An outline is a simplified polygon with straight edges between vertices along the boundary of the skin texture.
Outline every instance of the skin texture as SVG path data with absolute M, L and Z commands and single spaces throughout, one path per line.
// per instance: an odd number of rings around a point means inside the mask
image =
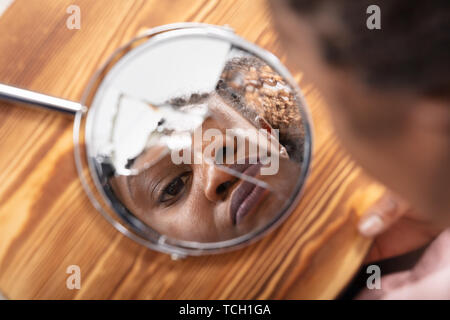
M 287 199 L 291 194 L 298 180 L 291 178 L 299 175 L 301 168 L 300 164 L 281 155 L 278 173 L 274 175 L 258 175 L 254 177 L 272 186 L 273 190 L 266 190 L 262 198 L 244 218 L 240 223 L 234 223 L 230 215 L 231 200 L 237 189 L 243 184 L 242 180 L 222 170 L 205 159 L 197 164 L 183 164 L 175 165 L 168 154 L 150 168 L 135 176 L 116 176 L 111 183 L 116 194 L 130 211 L 147 224 L 166 236 L 189 241 L 208 242 L 227 240 L 244 234 L 266 224 L 278 214 L 280 209 L 288 203 Z M 219 150 L 226 144 L 225 128 L 257 129 L 219 96 L 213 93 L 207 102 L 209 107 L 214 116 L 207 119 L 202 126 L 202 132 L 212 128 L 220 130 L 224 135 L 222 141 L 203 139 L 199 152 L 194 154 L 198 157 L 209 157 L 204 149 Z M 161 146 L 152 148 L 137 158 L 133 165 L 134 168 L 139 168 L 157 158 L 165 148 Z M 169 183 L 181 175 L 183 179 L 183 188 L 175 197 L 164 196 L 164 190 Z M 252 156 L 247 144 L 245 158 Z M 162 202 L 161 199 L 170 199 Z M 225 166 L 231 167 L 232 163 Z
M 382 232 L 377 238 L 368 260 L 374 260 L 400 254 L 418 247 L 430 241 L 442 230 L 450 225 L 450 112 L 449 101 L 424 96 L 415 92 L 394 88 L 381 90 L 365 83 L 357 72 L 349 68 L 334 67 L 325 62 L 319 43 L 319 33 L 335 37 L 342 37 L 342 22 L 335 16 L 324 11 L 313 15 L 303 16 L 293 11 L 285 1 L 271 1 L 273 17 L 282 41 L 288 53 L 288 64 L 304 71 L 305 75 L 317 86 L 328 102 L 335 129 L 342 143 L 357 162 L 370 174 L 391 189 L 392 193 L 375 205 L 362 220 L 375 217 L 379 220 L 369 228 L 361 228 L 367 236 L 372 236 Z

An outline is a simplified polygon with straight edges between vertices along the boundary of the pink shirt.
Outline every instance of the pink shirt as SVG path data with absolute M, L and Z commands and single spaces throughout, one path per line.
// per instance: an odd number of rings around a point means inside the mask
M 360 299 L 450 299 L 450 228 L 443 232 L 431 243 L 415 266 L 410 270 L 390 274 L 381 278 L 381 289 L 365 289 L 355 298 Z

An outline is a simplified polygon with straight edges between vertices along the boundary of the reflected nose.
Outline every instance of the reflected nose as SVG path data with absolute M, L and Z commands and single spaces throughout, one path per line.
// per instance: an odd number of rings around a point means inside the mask
M 205 179 L 204 192 L 207 199 L 214 202 L 222 200 L 226 197 L 229 189 L 233 183 L 236 178 L 220 169 L 217 165 L 203 163 L 204 167 L 204 173 Z
M 230 161 L 230 156 L 232 162 L 235 152 L 235 150 L 231 147 L 229 139 L 226 135 L 222 135 L 220 139 L 215 139 L 211 142 L 203 141 L 203 150 L 204 152 L 202 161 L 204 180 L 204 192 L 207 199 L 214 202 L 222 200 L 226 198 L 229 189 L 236 179 L 233 175 L 231 175 L 220 168 L 220 165 L 226 165 L 227 161 Z M 211 152 L 206 152 L 204 148 L 209 147 Z
M 236 178 L 226 172 L 216 165 L 210 161 L 204 161 L 206 182 L 205 185 L 205 195 L 208 200 L 213 201 L 218 201 L 222 200 L 226 197 L 228 189 L 230 188 L 233 182 Z M 224 164 L 225 162 L 227 153 L 234 152 L 225 146 L 218 146 L 215 152 L 214 159 L 210 159 L 217 164 Z

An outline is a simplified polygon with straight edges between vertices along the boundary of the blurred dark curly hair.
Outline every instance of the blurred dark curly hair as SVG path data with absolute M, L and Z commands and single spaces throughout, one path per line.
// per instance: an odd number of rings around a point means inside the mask
M 368 84 L 383 89 L 387 88 L 404 89 L 431 97 L 450 98 L 450 0 L 434 0 L 430 1 L 414 0 L 286 0 L 292 10 L 300 16 L 307 17 L 314 25 L 317 15 L 326 15 L 338 22 L 342 28 L 336 29 L 334 34 L 319 33 L 319 40 L 325 60 L 332 65 L 354 68 Z M 369 30 L 366 25 L 366 19 L 370 16 L 366 12 L 368 5 L 378 5 L 381 12 L 381 30 Z M 316 29 L 320 29 L 318 24 Z

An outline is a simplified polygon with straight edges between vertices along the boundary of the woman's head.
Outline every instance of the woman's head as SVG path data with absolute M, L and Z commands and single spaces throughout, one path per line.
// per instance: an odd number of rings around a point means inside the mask
M 275 21 L 289 54 L 290 62 L 297 65 L 319 88 L 327 99 L 336 130 L 341 140 L 356 160 L 371 173 L 422 211 L 444 219 L 450 208 L 449 192 L 450 188 L 450 62 L 448 54 L 450 35 L 447 31 L 450 19 L 450 8 L 446 1 L 431 2 L 402 0 L 376 1 L 286 0 L 272 2 Z M 381 9 L 381 29 L 369 30 L 366 25 L 367 7 L 376 3 Z
M 302 125 L 300 114 L 294 114 L 290 109 L 298 108 L 289 89 L 273 71 L 264 67 L 259 61 L 251 59 L 243 60 L 249 67 L 239 71 L 241 78 L 239 84 L 234 82 L 239 74 L 229 75 L 231 64 L 243 62 L 235 59 L 229 62 L 215 91 L 207 94 L 193 94 L 187 97 L 178 97 L 170 100 L 171 105 L 186 112 L 199 105 L 207 105 L 210 114 L 199 128 L 190 134 L 193 144 L 177 153 L 184 159 L 192 159 L 181 163 L 174 162 L 165 145 L 157 145 L 147 149 L 130 163 L 130 168 L 145 168 L 147 163 L 152 163 L 151 167 L 131 176 L 117 176 L 112 179 L 111 184 L 113 191 L 130 212 L 160 233 L 175 238 L 192 241 L 211 242 L 231 239 L 255 230 L 267 224 L 286 207 L 295 191 L 301 171 L 301 157 L 299 153 L 303 152 L 303 138 L 300 134 Z M 277 170 L 274 174 L 263 175 L 262 171 L 264 166 L 259 149 L 252 149 L 250 145 L 256 141 L 249 139 L 239 143 L 232 134 L 236 129 L 246 132 L 268 131 L 268 136 L 258 136 L 257 143 L 261 149 L 268 142 L 276 147 L 270 148 L 270 156 L 276 155 L 279 162 Z M 264 119 L 265 104 L 272 99 L 280 99 L 279 104 L 287 110 L 278 112 L 279 116 L 276 121 Z M 261 75 L 263 70 L 267 79 L 272 76 L 272 90 L 248 76 L 251 65 L 253 76 Z M 252 82 L 253 92 L 258 92 L 264 88 L 265 93 L 260 92 L 257 96 L 245 96 L 249 93 L 250 81 Z M 223 160 L 231 153 L 233 161 L 221 163 L 219 157 Z M 285 126 L 276 139 L 275 130 L 281 127 L 282 122 Z M 208 137 L 208 132 L 215 132 L 214 138 Z M 197 136 L 201 136 L 199 145 L 195 145 Z M 289 126 L 284 119 L 291 116 Z M 262 110 L 256 108 L 257 104 Z M 284 99 L 278 98 L 283 95 Z

